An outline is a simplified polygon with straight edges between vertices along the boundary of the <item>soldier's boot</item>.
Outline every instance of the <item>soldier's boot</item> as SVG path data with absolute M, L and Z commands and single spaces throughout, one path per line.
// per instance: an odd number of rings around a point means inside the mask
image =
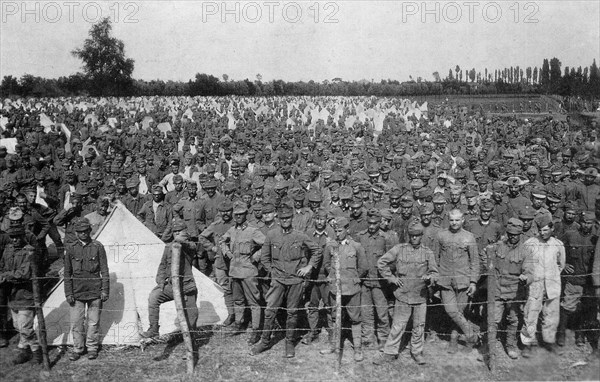
M 261 339 L 261 335 L 259 331 L 257 330 L 251 330 L 250 334 L 249 334 L 247 342 L 249 346 L 255 345 Z
M 148 330 L 144 332 L 140 333 L 140 336 L 144 338 L 154 338 L 159 336 L 159 325 L 157 324 L 150 324 L 150 326 Z
M 320 354 L 324 355 L 325 354 L 331 354 L 335 352 L 336 351 L 335 336 L 332 329 L 327 329 L 328 338 L 327 343 L 327 347 L 321 350 L 320 349 Z
M 4 312 L 0 312 L 0 348 L 8 347 L 9 345 L 8 335 L 7 320 L 6 313 Z
M 382 352 L 373 360 L 373 364 L 378 365 L 387 364 L 385 363 L 390 363 L 396 360 L 396 356 L 388 354 Z
M 531 345 L 525 345 L 523 348 L 521 355 L 525 358 L 530 358 L 533 356 L 533 352 L 532 347 Z
M 508 356 L 512 359 L 518 359 L 517 334 L 517 325 L 508 324 L 506 334 L 506 347 Z
M 412 358 L 413 358 L 418 365 L 425 365 L 426 363 L 426 362 L 422 354 L 423 353 L 411 353 Z
M 295 348 L 293 340 L 287 339 L 285 341 L 285 353 L 284 357 L 287 358 L 291 358 L 295 357 Z
M 364 357 L 362 347 L 361 325 L 359 324 L 354 325 L 353 323 L 352 328 L 352 332 L 354 351 L 354 361 L 356 362 L 360 362 L 364 360 Z
M 22 364 L 28 362 L 31 358 L 31 354 L 29 350 L 30 349 L 22 349 L 18 348 L 16 356 L 12 359 L 12 364 L 15 365 Z
M 457 353 L 458 349 L 458 334 L 454 329 L 451 333 L 450 341 L 449 343 L 448 352 L 449 354 L 453 354 Z
M 560 311 L 559 324 L 557 329 L 556 340 L 557 344 L 560 346 L 564 346 L 565 344 L 566 333 L 566 329 L 570 316 L 570 312 L 566 311 L 565 309 L 561 308 Z
M 309 332 L 304 335 L 301 341 L 302 344 L 307 345 L 311 344 L 317 337 L 318 339 L 318 335 L 316 331 L 310 330 Z
M 224 328 L 225 327 L 229 326 L 235 322 L 235 315 L 232 313 L 231 312 L 223 323 Z
M 37 349 L 34 351 L 32 351 L 32 356 L 33 354 L 32 361 L 37 364 L 41 364 L 43 361 L 43 354 L 41 349 Z

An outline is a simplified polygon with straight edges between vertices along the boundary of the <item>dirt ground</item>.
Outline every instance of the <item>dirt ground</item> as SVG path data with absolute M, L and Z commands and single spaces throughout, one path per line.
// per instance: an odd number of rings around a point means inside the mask
M 68 354 L 57 348 L 51 348 L 50 355 L 52 369 L 48 374 L 42 373 L 42 366 L 31 363 L 15 366 L 9 364 L 16 345 L 14 337 L 9 348 L 0 349 L 0 381 L 29 381 L 33 380 L 56 381 L 188 381 L 201 379 L 211 381 L 441 381 L 570 380 L 600 380 L 600 359 L 585 360 L 591 351 L 589 344 L 582 348 L 575 347 L 573 335 L 569 337 L 562 356 L 548 353 L 545 349 L 536 349 L 532 359 L 510 360 L 501 349 L 497 358 L 497 370 L 492 374 L 479 359 L 481 350 L 467 350 L 461 346 L 461 350 L 453 356 L 447 353 L 448 342 L 438 339 L 425 345 L 426 366 L 417 366 L 411 358 L 409 350 L 404 348 L 397 360 L 390 364 L 379 366 L 373 365 L 372 361 L 378 354 L 378 350 L 366 350 L 364 362 L 354 363 L 352 347 L 346 342 L 340 371 L 336 374 L 335 355 L 320 355 L 318 350 L 325 346 L 326 333 L 322 333 L 319 342 L 308 345 L 297 344 L 296 357 L 292 359 L 283 359 L 284 341 L 279 341 L 269 351 L 254 357 L 250 356 L 245 335 L 230 337 L 218 330 L 213 332 L 206 332 L 198 341 L 198 361 L 194 375 L 187 376 L 184 344 L 163 344 L 147 347 L 144 351 L 135 347 L 122 348 L 106 347 L 101 351 L 98 359 L 91 361 L 84 357 L 75 362 L 68 361 Z

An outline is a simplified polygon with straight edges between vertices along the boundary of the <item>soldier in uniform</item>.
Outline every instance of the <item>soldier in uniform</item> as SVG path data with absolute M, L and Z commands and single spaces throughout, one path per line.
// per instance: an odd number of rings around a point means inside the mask
M 184 181 L 182 175 L 177 174 L 173 178 L 173 185 L 174 189 L 168 192 L 165 197 L 165 202 L 172 206 L 176 204 L 180 199 L 186 195 L 185 187 Z M 195 182 L 192 183 L 196 184 Z
M 162 186 L 157 184 L 152 187 L 152 200 L 146 202 L 137 213 L 138 219 L 151 231 L 164 242 L 169 242 L 172 238 L 172 222 L 173 218 L 172 211 L 172 207 L 164 201 L 164 195 Z
M 359 232 L 354 238 L 363 246 L 369 265 L 369 270 L 362 284 L 362 293 L 361 297 L 362 309 L 361 313 L 362 317 L 362 345 L 366 347 L 379 345 L 383 346 L 388 337 L 390 324 L 388 314 L 388 304 L 384 292 L 388 287 L 386 281 L 381 279 L 377 269 L 377 261 L 382 255 L 392 248 L 393 245 L 387 241 L 385 235 L 380 232 L 381 217 L 376 209 L 374 212 L 369 211 L 367 219 L 368 229 Z
M 436 239 L 438 251 L 437 256 L 440 277 L 438 284 L 441 288 L 442 302 L 447 313 L 453 321 L 454 325 L 462 330 L 469 345 L 474 345 L 479 337 L 474 332 L 472 325 L 465 317 L 464 312 L 467 306 L 468 299 L 473 297 L 479 277 L 479 256 L 476 239 L 473 234 L 463 229 L 464 215 L 458 210 L 452 210 L 449 214 L 449 228 L 439 232 Z M 451 335 L 449 353 L 455 353 L 457 349 L 458 331 L 453 329 Z
M 219 219 L 216 220 L 199 234 L 198 241 L 203 248 L 208 258 L 208 262 L 213 263 L 213 269 L 216 282 L 220 285 L 223 290 L 225 304 L 228 311 L 228 316 L 222 325 L 229 326 L 235 321 L 235 315 L 231 285 L 231 281 L 229 277 L 229 258 L 223 256 L 221 252 L 219 244 L 221 236 L 231 228 L 233 224 L 232 220 L 233 204 L 229 201 L 223 201 L 219 207 L 220 214 Z
M 147 198 L 139 192 L 139 179 L 131 178 L 126 181 L 126 185 L 129 193 L 120 200 L 130 212 L 135 215 L 139 212 L 143 205 L 147 200 Z
M 325 270 L 321 261 L 311 273 L 307 288 L 308 303 L 307 308 L 308 314 L 309 332 L 302 338 L 302 343 L 307 345 L 318 339 L 319 331 L 319 309 L 321 301 L 325 307 L 326 321 L 326 329 L 331 339 L 332 333 L 331 310 L 328 306 L 329 287 Z M 323 251 L 328 242 L 335 239 L 335 234 L 332 227 L 327 224 L 328 213 L 325 209 L 321 208 L 315 212 L 313 221 L 314 227 L 307 232 L 308 235 Z
M 87 218 L 80 218 L 75 224 L 75 229 L 78 241 L 66 246 L 64 266 L 64 284 L 66 300 L 70 307 L 71 329 L 74 347 L 69 359 L 74 362 L 79 359 L 87 348 L 88 356 L 90 360 L 96 359 L 98 355 L 100 335 L 99 327 L 102 303 L 107 301 L 109 297 L 109 272 L 106 254 L 103 244 L 91 238 L 92 227 Z M 84 331 L 84 319 L 87 310 L 87 335 Z
M 252 331 L 248 339 L 249 343 L 254 340 L 262 324 L 262 313 L 263 297 L 258 286 L 258 264 L 260 260 L 260 247 L 264 244 L 265 236 L 259 229 L 248 225 L 247 220 L 247 214 L 248 210 L 246 204 L 238 201 L 233 204 L 233 217 L 235 224 L 220 238 L 221 253 L 230 260 L 229 275 L 231 279 L 235 314 L 235 321 L 231 328 L 234 335 L 241 330 L 246 301 L 251 309 L 252 323 Z
M 335 262 L 339 262 L 341 283 L 342 307 L 346 309 L 347 316 L 350 320 L 355 362 L 361 362 L 364 358 L 362 350 L 361 323 L 361 279 L 367 274 L 369 267 L 367 258 L 363 247 L 348 235 L 349 220 L 343 216 L 335 219 L 334 229 L 336 236 L 336 240 L 327 244 L 325 248 L 323 262 L 330 284 L 329 306 L 334 306 L 337 289 L 335 279 Z M 332 354 L 337 350 L 334 341 L 329 341 L 327 348 L 321 350 L 320 354 Z M 343 320 L 343 316 L 339 317 L 332 311 L 332 320 Z
M 522 321 L 522 301 L 526 298 L 525 283 L 527 276 L 524 263 L 529 257 L 526 247 L 521 237 L 523 222 L 515 218 L 510 218 L 506 230 L 506 237 L 497 243 L 486 246 L 484 250 L 484 256 L 491 259 L 492 269 L 488 270 L 495 273 L 494 301 L 495 305 L 495 322 L 497 326 L 503 321 L 505 316 L 507 321 L 506 328 L 506 352 L 511 359 L 518 359 L 517 336 L 518 323 Z
M 413 319 L 411 342 L 411 354 L 414 360 L 420 365 L 426 364 L 423 355 L 424 331 L 426 318 L 427 304 L 427 283 L 435 284 L 438 274 L 435 256 L 433 251 L 421 243 L 423 232 L 423 226 L 416 222 L 409 225 L 408 230 L 409 243 L 399 244 L 387 252 L 378 260 L 377 265 L 379 272 L 394 288 L 395 304 L 391 330 L 380 357 L 375 360 L 374 364 L 380 364 L 392 361 L 396 358 L 399 352 L 400 343 L 409 319 Z M 393 265 L 396 271 L 391 271 Z
M 26 238 L 26 230 L 22 224 L 16 223 L 9 227 L 6 234 L 0 234 L 0 287 L 8 297 L 8 307 L 11 311 L 13 324 L 19 335 L 19 339 L 16 356 L 12 360 L 12 364 L 21 364 L 29 361 L 32 351 L 34 360 L 37 364 L 42 362 L 42 355 L 37 336 L 33 328 L 35 314 L 32 287 L 32 277 L 37 276 L 32 273 L 31 263 L 36 260 L 36 249 L 33 245 L 33 254 L 27 250 L 26 245 L 31 245 Z
M 261 262 L 271 276 L 271 284 L 266 297 L 266 305 L 263 336 L 255 332 L 249 340 L 249 345 L 254 345 L 260 338 L 260 342 L 252 348 L 251 354 L 256 355 L 267 349 L 270 344 L 271 333 L 277 312 L 285 299 L 287 312 L 285 358 L 291 358 L 295 356 L 294 342 L 296 333 L 298 309 L 303 306 L 305 280 L 318 266 L 322 259 L 322 250 L 319 245 L 303 232 L 293 229 L 293 209 L 284 207 L 279 214 L 280 226 L 268 232 L 261 250 Z
M 593 233 L 592 229 L 596 219 L 594 211 L 583 211 L 581 215 L 579 229 L 567 231 L 562 238 L 566 252 L 566 263 L 563 277 L 564 287 L 560 313 L 560 320 L 558 328 L 556 341 L 559 346 L 565 346 L 565 331 L 570 320 L 576 318 L 574 328 L 576 335 L 576 344 L 581 345 L 585 342 L 582 332 L 584 322 L 590 318 L 595 321 L 596 317 L 590 317 L 589 312 L 595 312 L 587 303 L 587 297 L 592 297 L 592 293 L 587 276 L 592 272 L 594 252 L 599 235 Z

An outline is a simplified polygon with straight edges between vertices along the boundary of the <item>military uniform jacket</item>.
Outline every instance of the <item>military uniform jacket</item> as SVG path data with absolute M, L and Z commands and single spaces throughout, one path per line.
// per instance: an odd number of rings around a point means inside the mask
M 171 206 L 164 201 L 158 204 L 156 214 L 154 213 L 153 204 L 153 200 L 147 201 L 149 202 L 144 203 L 137 215 L 138 219 L 159 238 L 164 241 L 170 240 L 172 236 L 172 211 Z
M 189 196 L 183 196 L 175 205 L 180 205 L 182 208 L 181 212 L 183 220 L 185 221 L 187 227 L 187 231 L 192 238 L 197 238 L 200 232 L 204 231 L 205 225 L 202 219 L 202 201 L 198 199 L 191 200 Z
M 0 237 L 0 284 L 3 287 L 8 284 L 9 296 L 9 307 L 16 310 L 24 308 L 31 308 L 34 304 L 32 284 L 31 280 L 33 275 L 31 264 L 36 259 L 31 257 L 24 247 L 14 247 L 8 235 L 2 234 Z M 26 244 L 32 245 L 30 238 Z
M 234 225 L 232 221 L 227 222 L 227 223 L 219 219 L 211 224 L 204 230 L 201 233 L 198 238 L 198 242 L 208 254 L 209 260 L 214 261 L 215 268 L 223 270 L 229 270 L 229 259 L 223 256 L 219 245 L 221 237 Z
M 261 262 L 274 280 L 287 285 L 297 284 L 305 280 L 296 274 L 298 270 L 310 264 L 313 270 L 317 269 L 322 260 L 322 248 L 305 233 L 295 230 L 285 233 L 281 227 L 278 227 L 269 231 L 266 236 L 261 252 Z
M 109 293 L 109 272 L 107 262 L 106 253 L 104 247 L 100 242 L 93 240 L 86 244 L 79 240 L 66 247 L 64 263 L 64 287 L 66 296 L 72 296 L 77 300 L 82 300 L 84 301 L 97 299 L 101 297 L 101 292 Z
M 260 254 L 254 255 L 260 248 L 264 244 L 265 236 L 258 228 L 250 226 L 245 223 L 240 227 L 233 226 L 221 237 L 222 249 L 224 254 L 229 253 L 230 260 L 229 271 L 229 275 L 234 278 L 238 278 L 242 279 L 246 278 L 255 277 L 259 274 L 257 266 L 260 259 Z
M 179 275 L 182 276 L 182 289 L 185 294 L 190 294 L 198 291 L 195 282 L 192 272 L 192 262 L 196 253 L 196 245 L 192 242 L 183 242 L 181 245 L 181 257 L 180 262 Z M 159 268 L 157 272 L 156 282 L 159 286 L 163 286 L 168 283 L 172 283 L 172 273 L 171 269 L 172 259 L 172 243 L 165 246 L 165 247 Z
M 331 242 L 325 246 L 323 261 L 325 270 L 332 285 L 331 289 L 331 293 L 335 294 L 337 290 L 335 279 L 334 257 L 339 255 L 341 282 L 341 291 L 342 295 L 353 295 L 361 292 L 361 278 L 365 276 L 369 268 L 364 249 L 359 243 L 347 237 L 341 243 L 335 242 Z
M 377 267 L 382 277 L 387 278 L 390 282 L 394 275 L 391 267 L 395 267 L 395 276 L 401 279 L 403 286 L 399 288 L 393 284 L 394 289 L 393 293 L 397 300 L 409 304 L 420 304 L 426 302 L 427 294 L 427 281 L 420 279 L 425 275 L 430 275 L 433 279 L 437 279 L 438 273 L 435 256 L 432 250 L 422 245 L 415 249 L 411 244 L 403 243 L 395 246 L 381 257 L 377 263 Z
M 485 258 L 491 257 L 492 267 L 491 272 L 494 272 L 496 279 L 496 285 L 495 298 L 505 300 L 524 299 L 526 295 L 524 284 L 520 282 L 519 276 L 526 273 L 526 269 L 523 262 L 530 257 L 528 247 L 523 245 L 523 239 L 513 246 L 504 240 L 497 243 L 487 246 L 484 250 Z
M 386 241 L 385 236 L 379 229 L 375 234 L 371 234 L 366 230 L 359 232 L 356 236 L 357 241 L 361 244 L 365 251 L 368 262 L 368 271 L 363 282 L 364 285 L 370 287 L 381 287 L 386 285 L 385 280 L 381 280 L 381 276 L 379 273 L 377 265 L 379 258 L 385 253 L 393 247 Z
M 454 233 L 449 230 L 443 230 L 438 233 L 437 238 L 437 246 L 439 249 L 437 256 L 437 261 L 440 277 L 438 284 L 445 288 L 455 287 L 459 289 L 467 288 L 471 282 L 477 283 L 479 276 L 479 257 L 477 245 L 474 235 L 461 228 L 458 232 Z
M 574 269 L 573 274 L 564 274 L 563 277 L 566 282 L 575 285 L 584 285 L 588 284 L 588 276 L 592 271 L 595 247 L 598 241 L 598 236 L 591 233 L 587 235 L 583 235 L 579 230 L 570 230 L 564 236 L 563 241 L 566 253 L 566 264 L 572 265 Z

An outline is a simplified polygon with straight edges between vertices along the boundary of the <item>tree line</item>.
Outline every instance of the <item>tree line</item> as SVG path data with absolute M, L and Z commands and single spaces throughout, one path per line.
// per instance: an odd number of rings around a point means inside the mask
M 406 96 L 466 94 L 470 95 L 487 94 L 556 94 L 564 96 L 577 96 L 588 99 L 600 98 L 600 74 L 595 58 L 591 66 L 565 67 L 563 72 L 559 58 L 544 59 L 541 67 L 513 67 L 489 70 L 463 69 L 458 65 L 448 70 L 448 74 L 444 79 L 437 71 L 432 73 L 433 81 L 424 80 L 421 76 L 404 82 L 390 79 L 378 81 L 373 80 L 345 81 L 340 77 L 320 82 L 310 81 L 285 81 L 281 80 L 263 81 L 261 74 L 257 74 L 254 79 L 233 80 L 227 74 L 217 77 L 211 74 L 199 73 L 190 81 L 137 80 L 132 78 L 135 61 L 126 57 L 123 42 L 111 36 L 112 25 L 109 17 L 92 26 L 82 47 L 74 49 L 71 53 L 83 61 L 83 71 L 56 79 L 49 79 L 26 74 L 19 78 L 5 75 L 0 84 L 0 94 L 3 98 L 11 96 L 30 97 L 89 96 L 222 96 L 227 95 L 250 96 L 272 96 L 295 95 L 318 96 Z

